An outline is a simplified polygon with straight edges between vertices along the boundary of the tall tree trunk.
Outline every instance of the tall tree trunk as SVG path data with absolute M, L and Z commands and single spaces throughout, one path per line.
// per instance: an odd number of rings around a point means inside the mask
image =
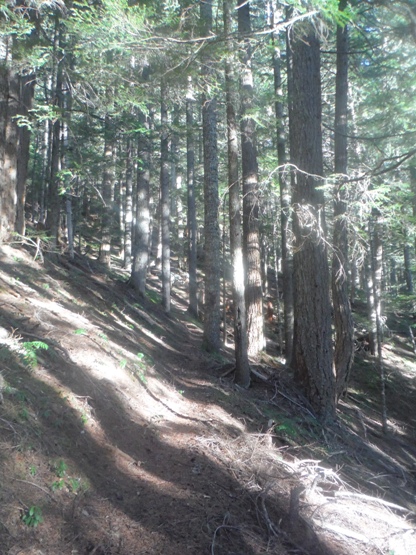
M 286 142 L 284 124 L 284 102 L 282 86 L 281 67 L 281 53 L 277 43 L 276 37 L 273 37 L 273 63 L 275 98 L 275 110 L 277 126 L 277 148 L 279 171 L 279 180 L 280 200 L 281 210 L 280 214 L 281 232 L 281 243 L 283 286 L 284 335 L 285 341 L 285 352 L 286 364 L 290 367 L 293 347 L 293 328 L 294 324 L 293 305 L 293 257 L 291 241 L 291 234 L 290 223 L 291 225 L 290 212 L 291 194 L 290 183 L 285 170 L 286 158 Z M 272 27 L 274 27 L 274 18 L 275 14 L 273 10 Z M 276 280 L 278 285 L 278 277 L 276 274 Z
M 210 88 L 211 83 L 207 82 L 215 78 L 211 66 L 210 54 L 206 52 L 204 62 L 204 77 L 205 84 L 202 101 L 203 141 L 204 176 L 204 223 L 205 245 L 205 296 L 204 317 L 203 348 L 210 352 L 218 352 L 221 346 L 220 329 L 220 259 L 219 255 L 221 244 L 218 220 L 219 205 L 218 186 L 217 118 L 217 101 Z M 212 0 L 207 0 L 200 5 L 201 23 L 201 29 L 204 36 L 208 36 L 212 31 Z
M 292 82 L 292 97 L 290 103 L 290 146 L 292 171 L 294 250 L 294 341 L 292 363 L 297 381 L 303 388 L 313 408 L 323 421 L 335 417 L 335 378 L 333 368 L 331 325 L 331 309 L 329 293 L 329 274 L 323 217 L 324 198 L 319 188 L 322 182 L 323 167 L 321 120 L 320 46 L 313 23 L 294 24 L 290 37 L 293 67 Z
M 171 277 L 170 272 L 170 204 L 169 145 L 168 112 L 166 102 L 166 83 L 162 83 L 161 88 L 161 165 L 160 182 L 161 224 L 162 262 L 162 303 L 166 313 L 170 313 L 170 281 Z
M 186 102 L 186 121 L 187 161 L 187 225 L 188 247 L 189 304 L 188 309 L 189 313 L 196 318 L 198 315 L 198 298 L 197 293 L 198 289 L 197 278 L 197 236 L 195 185 L 195 145 L 193 123 L 193 106 L 194 100 L 192 82 L 192 77 L 188 77 L 188 88 Z
M 411 269 L 411 250 L 410 252 L 411 247 L 408 241 L 407 234 L 405 232 L 405 240 L 406 242 L 404 248 L 404 269 L 406 284 L 406 289 L 408 294 L 413 294 L 413 279 Z
M 250 371 L 248 353 L 244 276 L 242 242 L 240 188 L 238 165 L 239 161 L 238 154 L 238 127 L 235 109 L 238 99 L 238 92 L 236 86 L 237 81 L 235 71 L 236 62 L 231 35 L 232 29 L 231 0 L 224 0 L 224 31 L 227 38 L 227 58 L 225 68 L 228 153 L 229 218 L 230 222 L 230 245 L 233 275 L 232 282 L 235 354 L 236 366 L 236 382 L 244 387 L 248 387 L 250 383 Z
M 141 296 L 145 296 L 146 286 L 146 280 L 149 258 L 150 236 L 150 209 L 149 205 L 150 197 L 150 140 L 148 135 L 150 128 L 150 119 L 141 112 L 139 118 L 140 128 L 138 142 L 137 196 L 136 201 L 136 212 L 134 236 L 133 250 L 132 283 L 137 293 Z
M 63 99 L 63 59 L 58 53 L 62 43 L 62 28 L 58 17 L 56 16 L 54 42 L 54 59 L 57 60 L 52 72 L 53 97 L 53 103 L 56 109 L 56 116 L 53 122 L 51 122 L 50 141 L 50 171 L 49 175 L 48 204 L 46 226 L 56 246 L 59 244 L 60 228 L 61 206 L 59 191 L 59 173 L 61 169 L 62 155 L 61 133 L 62 127 L 62 113 L 64 104 Z
M 10 51 L 11 45 L 11 39 L 0 38 L 0 46 L 6 53 L 4 59 L 0 59 L 0 242 L 7 241 L 14 229 L 16 216 L 16 188 L 18 145 L 18 128 L 14 118 L 18 114 L 19 80 L 17 74 L 13 68 Z
M 345 186 L 348 168 L 347 140 L 348 124 L 348 26 L 337 26 L 337 59 L 335 109 L 335 142 L 334 146 L 335 154 L 335 172 L 337 178 L 334 202 L 333 255 L 332 266 L 332 290 L 335 336 L 334 362 L 336 375 L 338 399 L 346 390 L 349 376 L 353 361 L 354 349 L 354 327 L 348 291 L 348 237 L 347 200 Z M 348 0 L 339 0 L 339 10 L 344 12 Z
M 31 133 L 27 125 L 19 128 L 19 147 L 17 163 L 17 180 L 16 187 L 17 201 L 16 214 L 15 231 L 21 235 L 25 235 L 25 215 L 26 185 L 28 172 L 30 139 Z M 19 82 L 20 88 L 19 101 L 19 113 L 27 118 L 32 107 L 33 102 L 35 81 L 33 74 L 28 75 L 20 76 Z
M 125 215 L 124 246 L 124 267 L 130 270 L 132 254 L 132 235 L 133 213 L 133 172 L 134 168 L 133 157 L 133 144 L 132 139 L 128 136 L 126 147 L 127 152 L 126 165 L 126 176 L 125 180 L 126 184 Z
M 110 268 L 111 264 L 111 229 L 113 217 L 113 193 L 115 176 L 114 169 L 114 153 L 115 141 L 114 124 L 108 113 L 105 117 L 105 124 L 104 133 L 105 137 L 104 156 L 104 168 L 102 180 L 102 196 L 104 204 L 103 209 L 101 225 L 101 240 L 99 256 L 99 261 Z
M 257 162 L 255 121 L 250 115 L 254 105 L 253 100 L 254 95 L 253 78 L 251 63 L 251 49 L 247 38 L 245 39 L 241 52 L 241 132 L 242 154 L 243 206 L 243 240 L 246 269 L 246 287 L 245 291 L 246 303 L 248 346 L 249 357 L 258 358 L 265 345 L 264 330 L 263 305 L 260 245 L 258 171 Z M 238 31 L 242 36 L 247 35 L 251 32 L 250 3 L 238 1 Z

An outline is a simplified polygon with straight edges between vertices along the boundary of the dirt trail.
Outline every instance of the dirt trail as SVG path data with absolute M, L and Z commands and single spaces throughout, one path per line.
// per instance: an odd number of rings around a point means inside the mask
M 1 502 L 0 513 L 0 553 L 6 555 L 117 555 L 203 555 L 246 555 L 304 553 L 315 555 L 389 554 L 408 555 L 416 552 L 413 518 L 416 511 L 414 421 L 399 412 L 394 422 L 397 430 L 389 441 L 381 438 L 377 407 L 363 398 L 359 384 L 342 408 L 340 422 L 330 429 L 322 430 L 290 382 L 289 373 L 280 366 L 259 368 L 267 380 L 256 381 L 250 391 L 241 391 L 232 384 L 232 377 L 222 378 L 224 361 L 233 359 L 226 350 L 221 360 L 214 360 L 201 351 L 201 327 L 186 316 L 185 285 L 179 278 L 174 289 L 172 316 L 168 318 L 160 307 L 157 279 L 151 280 L 148 299 L 138 304 L 121 270 L 108 278 L 92 261 L 59 259 L 34 262 L 30 252 L 5 246 L 0 253 L 0 357 L 4 402 L 0 409 Z M 395 390 L 404 406 L 412 406 L 416 369 L 409 355 L 405 375 L 399 374 L 393 378 L 405 380 L 406 390 Z

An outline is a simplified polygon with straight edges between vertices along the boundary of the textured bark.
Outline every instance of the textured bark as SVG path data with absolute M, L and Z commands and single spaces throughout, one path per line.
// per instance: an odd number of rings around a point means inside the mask
M 31 133 L 27 126 L 19 127 L 18 133 L 19 133 L 17 168 L 17 178 L 16 187 L 17 201 L 16 212 L 15 231 L 21 235 L 25 235 L 25 213 L 26 187 L 28 171 L 30 139 Z M 32 107 L 34 94 L 34 75 L 27 75 L 25 76 L 20 76 L 19 83 L 19 114 L 28 117 L 29 111 Z
M 290 38 L 293 68 L 290 110 L 290 149 L 293 168 L 292 179 L 293 228 L 294 234 L 294 342 L 292 362 L 297 382 L 302 386 L 313 408 L 322 420 L 331 419 L 335 414 L 335 378 L 333 368 L 331 325 L 331 310 L 329 294 L 329 272 L 323 222 L 323 194 L 318 188 L 322 182 L 323 168 L 321 121 L 320 46 L 312 24 L 303 23 L 295 25 Z
M 347 142 L 348 124 L 348 27 L 337 27 L 337 60 L 335 110 L 335 133 L 334 152 L 335 172 L 338 176 L 336 186 L 334 201 L 333 255 L 332 266 L 332 291 L 335 337 L 334 361 L 337 384 L 337 397 L 341 396 L 346 390 L 353 361 L 354 349 L 354 326 L 349 298 L 348 283 L 348 236 L 347 203 L 346 193 L 344 184 L 347 178 L 348 160 Z M 340 0 L 339 5 L 340 12 L 345 9 L 348 0 Z
M 190 314 L 196 318 L 198 315 L 198 298 L 197 293 L 198 289 L 197 280 L 197 232 L 196 213 L 195 182 L 194 178 L 195 172 L 195 145 L 193 123 L 194 118 L 193 113 L 193 101 L 192 78 L 188 76 L 188 89 L 186 101 L 186 133 L 187 155 L 187 225 L 188 247 L 189 304 L 188 309 Z
M 129 136 L 127 140 L 126 149 L 126 159 L 125 196 L 126 194 L 125 203 L 125 216 L 124 245 L 124 267 L 128 269 L 130 268 L 132 255 L 132 235 L 133 213 L 133 147 L 132 140 Z
M 14 118 L 18 113 L 18 98 L 19 94 L 18 79 L 17 74 L 8 66 L 7 61 L 0 61 L 0 242 L 8 240 L 14 229 L 16 214 L 16 205 L 17 201 L 16 194 L 17 165 L 18 147 L 18 129 Z
M 291 224 L 290 215 L 291 189 L 285 166 L 286 162 L 286 141 L 284 125 L 284 111 L 285 107 L 282 87 L 281 66 L 281 53 L 273 37 L 273 62 L 275 97 L 275 109 L 277 128 L 277 148 L 279 171 L 279 184 L 281 212 L 280 211 L 281 239 L 282 272 L 283 278 L 283 301 L 284 323 L 285 352 L 286 364 L 290 367 L 293 347 L 293 328 L 294 324 L 293 315 L 293 257 L 291 241 Z M 274 17 L 272 21 L 272 26 L 274 26 Z
M 230 224 L 230 245 L 233 273 L 232 286 L 233 300 L 234 334 L 236 369 L 236 382 L 244 387 L 248 387 L 250 383 L 250 370 L 248 356 L 244 276 L 244 270 L 242 244 L 242 232 L 240 210 L 241 210 L 240 193 L 238 143 L 238 127 L 235 109 L 238 97 L 235 70 L 236 63 L 232 40 L 228 39 L 227 44 L 228 49 L 225 70 L 228 155 L 229 218 Z M 231 20 L 231 0 L 225 0 L 223 5 L 224 9 L 224 29 L 226 36 L 230 35 L 232 29 Z
M 219 205 L 218 186 L 218 160 L 217 137 L 217 105 L 216 98 L 211 93 L 208 82 L 209 78 L 213 79 L 211 65 L 210 54 L 206 52 L 204 62 L 204 80 L 206 84 L 202 99 L 203 143 L 204 175 L 204 224 L 205 246 L 205 294 L 204 317 L 203 348 L 210 352 L 218 352 L 221 346 L 220 331 L 220 234 L 218 220 Z M 201 29 L 205 36 L 209 35 L 212 30 L 212 0 L 208 0 L 200 4 L 201 24 Z
M 166 313 L 170 312 L 170 212 L 170 176 L 169 171 L 170 167 L 169 160 L 169 141 L 168 116 L 166 102 L 166 84 L 162 82 L 161 91 L 161 165 L 160 182 L 161 222 L 162 265 L 162 304 Z
M 139 135 L 138 144 L 137 196 L 136 201 L 136 214 L 134 230 L 132 278 L 133 285 L 137 293 L 141 296 L 145 295 L 150 243 L 150 210 L 149 206 L 150 184 L 150 140 L 148 134 L 150 127 L 150 121 L 142 112 L 139 117 L 139 122 L 143 130 Z
M 57 247 L 59 242 L 61 206 L 59 192 L 59 173 L 61 169 L 61 159 L 62 151 L 61 136 L 62 122 L 60 117 L 63 109 L 63 60 L 61 56 L 58 56 L 58 51 L 62 43 L 62 30 L 58 18 L 56 18 L 54 41 L 54 59 L 58 60 L 53 68 L 52 73 L 53 103 L 59 115 L 51 124 L 51 128 L 49 133 L 50 145 L 50 153 L 48 154 L 49 168 L 49 176 L 48 185 L 46 226 Z
M 241 79 L 240 83 L 241 105 L 241 137 L 242 159 L 243 205 L 243 244 L 246 269 L 246 286 L 245 291 L 247 320 L 248 350 L 249 356 L 256 359 L 264 347 L 265 341 L 264 334 L 262 280 L 261 269 L 261 252 L 259 222 L 259 205 L 258 172 L 257 162 L 255 121 L 250 115 L 253 105 L 254 92 L 251 62 L 251 50 L 247 38 L 241 48 Z M 238 30 L 241 35 L 248 35 L 251 31 L 250 6 L 248 2 L 242 3 L 238 0 Z
M 114 134 L 113 123 L 110 116 L 106 114 L 105 121 L 105 127 L 104 132 L 105 136 L 104 157 L 104 168 L 102 180 L 102 196 L 104 204 L 103 208 L 101 224 L 101 240 L 99 256 L 99 261 L 110 268 L 111 264 L 111 228 L 113 216 L 113 207 L 112 205 L 115 176 L 114 169 L 114 146 L 115 138 Z

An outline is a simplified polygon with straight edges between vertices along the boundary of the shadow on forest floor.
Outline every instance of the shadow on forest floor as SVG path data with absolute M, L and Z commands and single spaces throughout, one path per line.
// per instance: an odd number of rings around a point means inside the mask
M 174 289 L 172 316 L 167 318 L 160 306 L 156 277 L 150 283 L 148 298 L 137 301 L 120 271 L 110 278 L 92 261 L 56 258 L 39 265 L 25 250 L 3 247 L 0 265 L 0 354 L 4 401 L 0 409 L 0 439 L 2 466 L 0 521 L 0 554 L 19 555 L 93 554 L 244 555 L 304 553 L 312 555 L 340 555 L 388 553 L 403 555 L 416 552 L 414 530 L 416 453 L 414 403 L 416 365 L 402 337 L 386 345 L 387 392 L 391 434 L 383 436 L 381 428 L 378 373 L 367 354 L 357 356 L 350 396 L 341 403 L 338 423 L 323 430 L 300 393 L 294 387 L 288 372 L 273 355 L 259 369 L 265 379 L 256 379 L 249 391 L 241 391 L 222 370 L 232 358 L 228 349 L 216 360 L 201 351 L 201 325 L 186 314 L 185 283 L 179 279 Z M 398 349 L 407 349 L 404 358 Z

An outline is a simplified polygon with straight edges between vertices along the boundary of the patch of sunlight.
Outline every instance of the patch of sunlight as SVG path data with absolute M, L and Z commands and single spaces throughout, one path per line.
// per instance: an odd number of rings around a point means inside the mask
M 82 315 L 73 312 L 63 307 L 55 302 L 45 301 L 38 299 L 32 298 L 28 298 L 29 302 L 33 305 L 55 315 L 64 320 L 72 325 L 76 328 L 84 327 L 88 329 L 92 329 L 94 327 L 89 324 L 89 320 Z

